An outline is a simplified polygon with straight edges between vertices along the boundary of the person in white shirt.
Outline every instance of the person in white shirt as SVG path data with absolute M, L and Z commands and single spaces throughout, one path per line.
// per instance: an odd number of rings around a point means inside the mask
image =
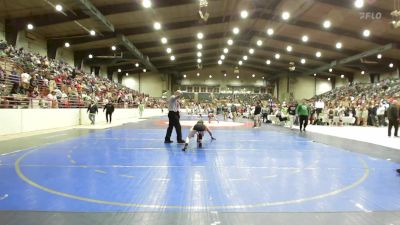
M 317 119 L 319 119 L 319 115 L 323 110 L 325 107 L 325 103 L 320 99 L 319 98 L 317 102 L 315 102 L 315 106 L 317 117 Z

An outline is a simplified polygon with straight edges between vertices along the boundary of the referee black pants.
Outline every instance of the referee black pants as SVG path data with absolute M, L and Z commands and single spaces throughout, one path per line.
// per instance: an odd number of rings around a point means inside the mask
M 173 128 L 175 127 L 176 132 L 177 136 L 177 142 L 182 141 L 182 136 L 181 127 L 179 119 L 180 119 L 179 112 L 177 112 L 169 111 L 168 116 L 169 120 L 169 124 L 165 138 L 165 141 L 169 141 L 170 140 Z

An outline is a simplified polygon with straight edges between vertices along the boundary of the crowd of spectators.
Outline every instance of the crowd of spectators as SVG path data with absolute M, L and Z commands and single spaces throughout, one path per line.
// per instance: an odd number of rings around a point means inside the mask
M 111 100 L 118 107 L 132 107 L 136 106 L 141 102 L 146 102 L 147 107 L 157 107 L 161 105 L 162 100 L 152 99 L 145 95 L 106 78 L 87 73 L 68 64 L 63 60 L 56 60 L 35 53 L 29 52 L 22 48 L 18 49 L 4 41 L 0 41 L 0 60 L 13 62 L 12 68 L 8 70 L 0 66 L 0 95 L 2 100 L 0 107 L 13 108 L 13 102 L 33 101 L 37 100 L 40 107 L 63 108 L 67 108 L 86 107 L 92 100 L 96 102 L 100 105 L 104 105 Z
M 303 101 L 309 107 L 310 111 L 309 120 L 311 124 L 322 125 L 341 125 L 348 124 L 360 126 L 386 126 L 388 122 L 387 117 L 387 111 L 391 102 L 400 98 L 400 78 L 392 78 L 383 80 L 377 83 L 363 84 L 355 84 L 339 87 L 325 93 Z M 275 102 L 271 104 L 264 104 L 263 112 L 265 117 L 272 115 L 276 116 L 281 122 L 285 123 L 289 121 L 291 108 L 296 108 L 299 102 L 293 101 L 286 102 Z

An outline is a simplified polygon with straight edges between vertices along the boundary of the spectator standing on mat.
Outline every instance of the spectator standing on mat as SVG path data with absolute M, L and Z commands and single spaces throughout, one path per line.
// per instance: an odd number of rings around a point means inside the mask
M 179 102 L 179 98 L 181 98 L 182 94 L 181 90 L 177 90 L 174 95 L 171 96 L 168 101 L 168 109 L 169 111 L 168 116 L 169 120 L 169 124 L 165 138 L 164 144 L 165 143 L 172 143 L 171 138 L 172 131 L 175 126 L 175 128 L 177 136 L 177 142 L 180 144 L 184 144 L 185 142 L 182 138 L 182 134 L 181 130 L 179 110 L 180 108 Z
M 392 100 L 390 105 L 387 111 L 388 121 L 389 119 L 388 132 L 388 136 L 391 137 L 391 132 L 393 126 L 394 128 L 394 136 L 397 137 L 398 137 L 399 119 L 399 109 L 396 100 Z
M 142 118 L 144 109 L 144 103 L 142 102 L 140 102 L 138 106 L 140 118 Z
M 106 111 L 106 119 L 107 123 L 111 123 L 112 121 L 112 115 L 114 111 L 114 106 L 110 100 L 104 107 L 103 110 L 103 112 Z
M 256 128 L 261 127 L 261 114 L 262 108 L 259 101 L 258 103 L 257 101 L 256 106 L 254 112 L 254 123 L 253 128 Z
M 306 127 L 308 123 L 308 118 L 310 114 L 310 110 L 309 108 L 303 100 L 297 107 L 296 109 L 296 113 L 299 117 L 300 127 L 300 132 L 302 131 L 306 131 Z
M 92 100 L 89 106 L 88 105 L 87 111 L 89 114 L 89 118 L 91 122 L 92 126 L 93 125 L 95 124 L 95 120 L 96 112 L 98 115 L 98 108 L 95 102 L 93 101 Z

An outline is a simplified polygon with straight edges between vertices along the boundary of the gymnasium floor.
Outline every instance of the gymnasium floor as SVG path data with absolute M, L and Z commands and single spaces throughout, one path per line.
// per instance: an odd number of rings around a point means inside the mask
M 273 126 L 265 126 L 259 129 L 251 129 L 252 123 L 247 121 L 237 122 L 212 122 L 211 127 L 217 140 L 212 142 L 206 133 L 203 149 L 197 149 L 193 139 L 188 152 L 181 152 L 182 145 L 163 143 L 167 122 L 166 118 L 157 118 L 99 131 L 87 130 L 72 130 L 0 142 L 3 153 L 0 157 L 0 224 L 93 224 L 274 224 L 365 224 L 400 225 L 400 178 L 394 170 L 400 168 L 398 151 L 390 148 L 328 136 L 297 132 Z M 184 117 L 181 122 L 184 126 L 183 135 L 187 134 L 194 121 L 191 117 Z

